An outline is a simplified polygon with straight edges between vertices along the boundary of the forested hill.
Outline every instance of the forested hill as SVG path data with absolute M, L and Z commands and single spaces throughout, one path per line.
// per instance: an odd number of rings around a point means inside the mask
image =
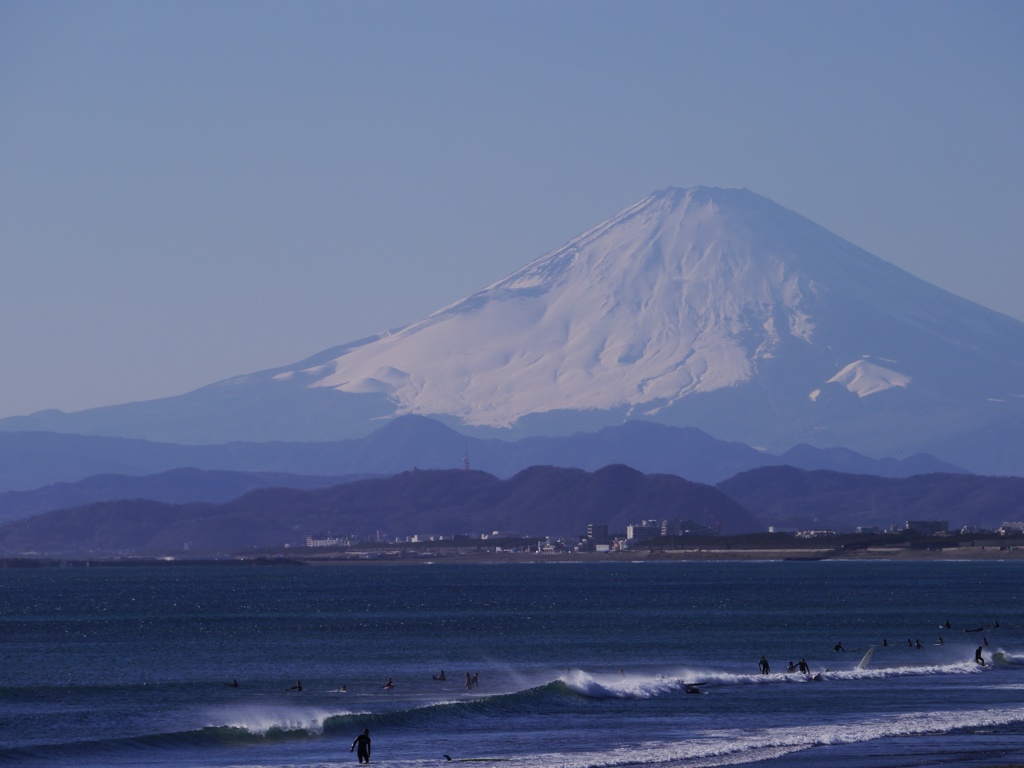
M 608 524 L 610 532 L 625 532 L 626 525 L 650 518 L 688 520 L 732 534 L 762 530 L 762 526 L 744 508 L 713 487 L 669 475 L 647 475 L 619 464 L 593 472 L 552 467 L 531 467 L 506 480 L 478 471 L 450 470 L 407 471 L 389 478 L 362 480 L 319 490 L 261 489 L 224 504 L 171 504 L 140 500 L 105 502 L 46 513 L 0 527 L 0 551 L 6 555 L 27 554 L 100 555 L 121 554 L 178 555 L 189 553 L 235 552 L 253 548 L 304 544 L 307 534 L 368 537 L 381 533 L 388 536 L 481 534 L 497 531 L 527 535 L 577 537 L 586 533 L 588 523 Z
M 981 476 L 945 473 L 922 474 L 906 478 L 887 478 L 822 470 L 807 471 L 791 467 L 780 466 L 752 469 L 719 483 L 715 486 L 751 512 L 765 525 L 773 525 L 782 530 L 831 529 L 850 533 L 860 526 L 885 528 L 895 525 L 902 528 L 908 520 L 947 520 L 952 530 L 971 525 L 991 530 L 997 529 L 1003 522 L 1024 520 L 1024 478 Z

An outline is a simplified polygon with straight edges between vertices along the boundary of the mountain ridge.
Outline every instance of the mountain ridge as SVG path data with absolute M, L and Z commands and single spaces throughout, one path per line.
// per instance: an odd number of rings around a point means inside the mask
M 174 504 L 146 499 L 120 499 L 53 511 L 0 525 L 0 553 L 10 556 L 41 555 L 82 556 L 198 556 L 241 552 L 261 547 L 304 546 L 306 534 L 375 539 L 383 534 L 444 536 L 486 534 L 580 537 L 589 523 L 605 524 L 616 534 L 645 519 L 680 520 L 727 535 L 748 533 L 772 526 L 778 530 L 833 530 L 845 534 L 857 528 L 902 529 L 908 520 L 946 520 L 952 530 L 970 526 L 990 530 L 1024 515 L 1024 478 L 959 475 L 944 473 L 895 478 L 773 466 L 744 471 L 712 487 L 664 474 L 643 472 L 615 463 L 593 472 L 537 465 L 504 479 L 476 470 L 411 470 L 387 478 L 361 479 L 322 488 L 260 488 L 227 502 Z
M 432 418 L 404 415 L 386 423 L 365 439 L 319 443 L 236 443 L 192 446 L 116 438 L 22 432 L 0 433 L 0 517 L 10 517 L 17 503 L 38 511 L 37 500 L 50 494 L 55 483 L 76 483 L 97 475 L 153 475 L 189 466 L 198 470 L 321 476 L 394 474 L 414 467 L 440 469 L 461 467 L 468 456 L 472 466 L 506 478 L 531 465 L 544 464 L 593 470 L 609 464 L 627 464 L 643 471 L 671 473 L 697 482 L 714 483 L 746 469 L 773 463 L 790 463 L 810 469 L 826 468 L 883 475 L 964 470 L 927 456 L 877 460 L 847 450 L 804 447 L 777 456 L 739 443 L 719 440 L 696 428 L 670 427 L 647 421 L 635 421 L 589 433 L 578 433 L 565 437 L 533 437 L 510 441 L 467 436 Z M 70 488 L 65 500 L 75 498 L 76 489 Z M 195 501 L 212 499 L 195 495 Z
M 365 474 L 346 477 L 329 477 L 273 472 L 241 472 L 225 470 L 201 470 L 191 467 L 181 467 L 150 475 L 99 474 L 89 476 L 76 482 L 62 482 L 27 491 L 0 491 L 0 522 L 22 519 L 57 509 L 72 508 L 104 501 L 137 499 L 180 504 L 197 502 L 224 503 L 255 489 L 270 487 L 287 487 L 299 489 L 323 487 L 364 478 Z
M 0 551 L 12 555 L 170 555 L 236 552 L 257 547 L 304 546 L 308 534 L 354 535 L 372 539 L 387 528 L 391 535 L 481 534 L 502 531 L 528 535 L 580 536 L 590 522 L 608 523 L 615 531 L 657 509 L 670 518 L 693 519 L 705 526 L 719 525 L 730 533 L 761 531 L 761 525 L 742 507 L 711 486 L 668 475 L 646 475 L 628 467 L 612 466 L 595 472 L 551 467 L 532 467 L 504 480 L 476 470 L 411 470 L 389 478 L 360 480 L 323 489 L 258 489 L 224 504 L 169 504 L 144 500 L 101 502 L 80 508 L 53 511 L 0 526 Z
M 934 473 L 901 478 L 888 478 L 823 470 L 804 470 L 786 466 L 753 468 L 715 485 L 718 489 L 745 507 L 763 523 L 784 530 L 832 529 L 849 533 L 858 527 L 888 529 L 893 526 L 904 527 L 908 520 L 946 520 L 954 530 L 969 525 L 996 531 L 1005 522 L 1024 520 L 1024 478 L 975 476 Z

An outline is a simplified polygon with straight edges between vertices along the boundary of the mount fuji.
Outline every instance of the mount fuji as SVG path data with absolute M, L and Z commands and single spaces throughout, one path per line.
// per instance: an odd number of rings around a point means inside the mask
M 178 397 L 71 413 L 51 411 L 0 420 L 2 430 L 47 430 L 189 442 L 241 440 L 324 440 L 363 436 L 398 414 L 428 415 L 473 434 L 515 437 L 591 430 L 633 419 L 697 427 L 720 437 L 780 452 L 795 445 L 842 446 L 877 456 L 929 451 L 958 465 L 989 473 L 1024 473 L 1024 324 L 937 288 L 856 247 L 801 216 L 745 189 L 694 188 L 660 190 L 504 279 L 409 326 L 331 349 L 291 366 L 229 379 Z

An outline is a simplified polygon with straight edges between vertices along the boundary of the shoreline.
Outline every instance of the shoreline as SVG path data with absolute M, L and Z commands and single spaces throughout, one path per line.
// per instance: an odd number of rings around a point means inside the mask
M 186 558 L 166 557 L 89 556 L 49 557 L 45 556 L 0 558 L 0 569 L 23 569 L 63 567 L 202 566 L 230 565 L 235 566 L 366 566 L 370 565 L 411 566 L 470 564 L 520 564 L 569 563 L 582 564 L 700 562 L 820 562 L 824 561 L 867 562 L 1001 562 L 1024 561 L 1024 547 L 985 546 L 932 548 L 888 546 L 847 548 L 841 547 L 727 547 L 723 548 L 697 547 L 673 549 L 637 549 L 614 552 L 567 552 L 551 553 L 493 550 L 472 546 L 417 550 L 407 548 L 297 551 L 293 549 L 245 555 L 239 553 Z
M 826 548 L 810 549 L 806 548 L 792 549 L 773 548 L 727 549 L 698 548 L 673 550 L 636 550 L 608 553 L 561 553 L 456 551 L 434 552 L 409 554 L 398 551 L 386 552 L 335 552 L 312 555 L 284 555 L 289 559 L 309 565 L 367 565 L 371 564 L 424 565 L 455 564 L 562 563 L 727 562 L 831 561 L 955 562 L 976 561 L 1024 561 L 1024 548 L 1004 549 L 993 547 L 955 547 L 938 550 L 884 547 L 848 550 Z

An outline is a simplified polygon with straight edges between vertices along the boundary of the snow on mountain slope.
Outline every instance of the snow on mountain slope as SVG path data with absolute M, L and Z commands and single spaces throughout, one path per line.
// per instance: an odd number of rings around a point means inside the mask
M 784 337 L 810 344 L 815 322 L 804 298 L 817 288 L 778 253 L 758 250 L 749 229 L 737 227 L 709 190 L 698 189 L 658 192 L 501 281 L 420 321 L 354 350 L 310 372 L 321 386 L 348 392 L 387 392 L 404 412 L 448 414 L 474 425 L 508 426 L 526 414 L 561 409 L 582 410 L 669 403 L 696 392 L 708 392 L 750 380 L 760 361 L 775 356 Z
M 907 387 L 911 381 L 910 377 L 880 365 L 864 360 L 858 360 L 846 366 L 830 379 L 828 383 L 838 383 L 842 385 L 850 392 L 860 397 L 864 397 L 881 392 L 894 387 Z
M 618 411 L 651 417 L 674 409 L 685 415 L 676 423 L 692 423 L 699 415 L 677 405 L 696 395 L 757 387 L 777 420 L 763 429 L 764 440 L 784 422 L 798 441 L 827 413 L 823 404 L 814 412 L 787 412 L 779 403 L 797 397 L 817 404 L 822 385 L 837 384 L 859 397 L 916 386 L 964 393 L 977 384 L 971 374 L 990 380 L 1006 343 L 1005 330 L 1020 338 L 1020 324 L 939 290 L 829 233 L 812 222 L 745 189 L 694 188 L 659 191 L 493 285 L 422 320 L 347 351 L 333 360 L 303 371 L 319 388 L 387 395 L 400 413 L 451 416 L 467 426 L 511 427 L 525 416 L 554 412 Z M 966 367 L 943 368 L 956 347 L 977 353 Z M 866 358 L 904 360 L 898 371 Z M 751 439 L 730 427 L 724 436 Z M 715 423 L 696 423 L 712 431 Z

